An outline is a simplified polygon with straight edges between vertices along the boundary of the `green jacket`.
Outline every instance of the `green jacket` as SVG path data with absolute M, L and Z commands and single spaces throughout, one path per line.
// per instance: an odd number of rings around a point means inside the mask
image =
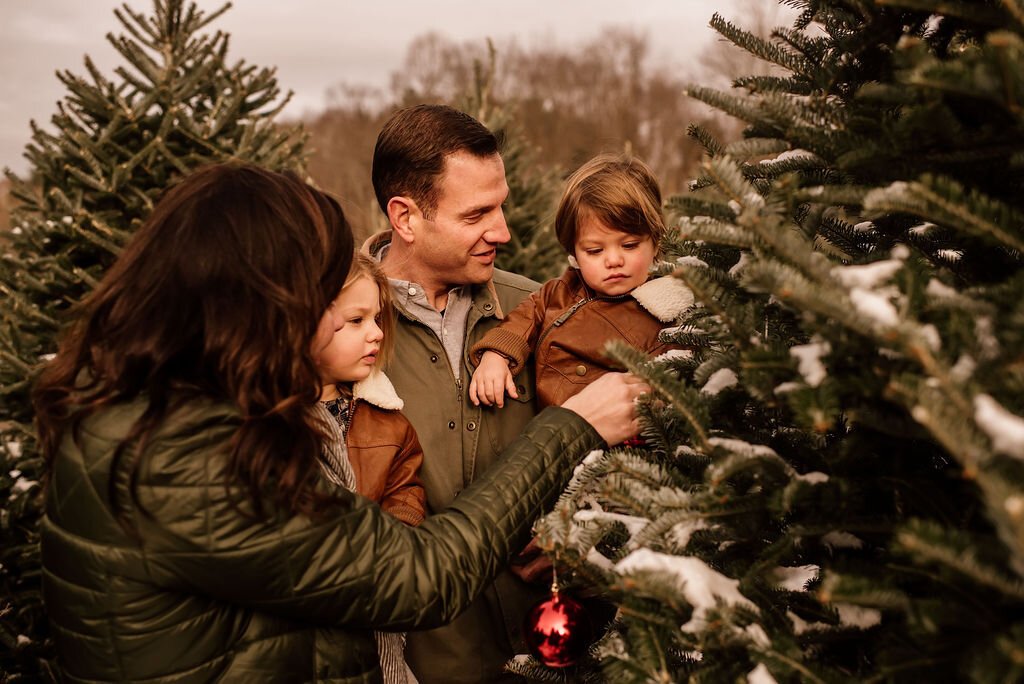
M 498 462 L 504 446 L 512 442 L 536 413 L 533 366 L 517 378 L 519 399 L 507 399 L 504 408 L 475 406 L 468 400 L 468 386 L 473 372 L 468 351 L 510 311 L 539 286 L 535 281 L 496 269 L 491 283 L 473 287 L 473 304 L 469 314 L 461 367 L 454 374 L 440 341 L 430 329 L 414 320 L 398 304 L 394 354 L 385 370 L 405 404 L 403 411 L 417 432 L 425 456 L 421 473 L 430 509 L 436 513 L 447 508 L 466 487 Z M 465 684 L 515 679 L 502 673 L 505 663 L 517 653 L 526 652 L 521 640 L 522 623 L 528 609 L 547 592 L 547 587 L 528 585 L 506 570 L 457 620 L 438 630 L 410 634 L 405 656 L 421 684 Z M 366 247 L 375 252 L 386 239 L 378 238 Z
M 112 477 L 121 492 L 127 485 L 127 475 L 111 473 L 111 454 L 145 406 L 139 401 L 105 409 L 83 422 L 78 443 L 66 435 L 52 468 L 42 532 L 43 593 L 63 674 L 68 682 L 378 682 L 381 674 L 370 627 L 405 630 L 442 625 L 465 608 L 527 537 L 532 521 L 565 484 L 576 461 L 601 438 L 574 413 L 557 408 L 544 412 L 507 451 L 502 463 L 465 492 L 451 509 L 414 528 L 402 524 L 365 498 L 342 491 L 342 504 L 322 520 L 277 514 L 262 522 L 250 516 L 244 493 L 228 478 L 223 452 L 240 420 L 232 406 L 196 400 L 169 416 L 142 458 L 136 491 L 142 510 L 132 512 L 138 536 L 128 535 L 112 515 L 107 493 Z

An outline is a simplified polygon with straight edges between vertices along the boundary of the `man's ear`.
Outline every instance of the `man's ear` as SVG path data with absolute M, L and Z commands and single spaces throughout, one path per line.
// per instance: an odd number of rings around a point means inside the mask
M 408 243 L 412 243 L 414 239 L 414 225 L 419 214 L 419 210 L 414 200 L 408 197 L 400 196 L 394 196 L 387 203 L 387 213 L 394 235 Z

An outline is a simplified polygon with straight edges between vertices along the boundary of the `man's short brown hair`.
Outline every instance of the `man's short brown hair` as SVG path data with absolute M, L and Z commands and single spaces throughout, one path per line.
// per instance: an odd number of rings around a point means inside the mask
M 666 229 L 661 208 L 662 198 L 659 185 L 652 171 L 643 161 L 628 154 L 619 155 L 603 153 L 585 163 L 570 176 L 556 214 L 555 229 L 558 241 L 570 256 L 574 253 L 579 223 L 585 214 L 592 215 L 609 228 L 640 236 L 649 236 L 657 249 Z
M 388 202 L 392 197 L 403 196 L 412 198 L 428 218 L 434 213 L 439 197 L 437 180 L 444 172 L 446 157 L 457 152 L 467 152 L 477 157 L 488 157 L 499 153 L 499 139 L 477 120 L 465 113 L 445 105 L 418 105 L 397 111 L 382 128 L 375 145 L 371 173 L 374 190 L 379 205 L 386 215 Z

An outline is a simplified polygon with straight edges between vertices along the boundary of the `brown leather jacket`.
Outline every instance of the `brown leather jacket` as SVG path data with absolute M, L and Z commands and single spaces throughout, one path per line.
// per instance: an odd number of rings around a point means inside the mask
M 425 518 L 426 498 L 419 472 L 423 459 L 423 453 L 413 427 L 401 412 L 403 404 L 385 374 L 377 372 L 353 386 L 353 398 L 349 428 L 346 437 L 349 458 L 355 474 L 357 492 L 380 504 L 382 509 L 409 525 L 419 525 Z
M 660 331 L 693 303 L 692 293 L 678 280 L 669 276 L 650 280 L 628 294 L 611 298 L 599 296 L 588 287 L 574 268 L 568 268 L 560 278 L 549 281 L 515 308 L 502 323 L 488 332 L 471 350 L 471 356 L 477 364 L 484 351 L 493 350 L 507 357 L 513 374 L 520 372 L 532 350 L 534 354 L 537 395 L 541 407 L 558 405 L 607 372 L 620 369 L 603 351 L 609 340 L 619 339 L 648 354 L 655 355 L 674 348 L 658 339 Z

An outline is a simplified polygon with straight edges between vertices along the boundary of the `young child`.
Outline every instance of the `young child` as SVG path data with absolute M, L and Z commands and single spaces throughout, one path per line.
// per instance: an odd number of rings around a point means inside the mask
M 666 228 L 661 211 L 661 189 L 647 164 L 627 155 L 601 154 L 584 164 L 569 178 L 555 218 L 556 237 L 568 254 L 570 266 L 560 278 L 549 281 L 512 311 L 502 323 L 488 332 L 471 350 L 472 358 L 480 360 L 468 390 L 473 403 L 502 406 L 506 389 L 511 397 L 518 396 L 513 378 L 533 351 L 536 371 L 537 394 L 541 408 L 559 404 L 607 372 L 620 369 L 603 352 L 608 339 L 620 339 L 652 356 L 671 348 L 658 340 L 659 331 L 693 303 L 693 293 L 674 277 L 647 279 Z
M 415 526 L 424 521 L 426 506 L 424 489 L 418 475 L 423 456 L 415 431 L 400 411 L 404 406 L 389 380 L 378 367 L 386 360 L 394 324 L 387 279 L 376 263 L 366 255 L 358 254 L 354 259 L 345 285 L 333 304 L 336 321 L 343 322 L 320 357 L 321 402 L 339 427 L 339 437 L 345 444 L 351 469 L 345 468 L 344 458 L 328 452 L 323 463 L 326 476 L 337 484 L 346 486 L 379 503 L 382 509 L 407 524 Z M 415 684 L 415 679 L 404 660 L 405 634 L 374 632 L 386 684 Z

